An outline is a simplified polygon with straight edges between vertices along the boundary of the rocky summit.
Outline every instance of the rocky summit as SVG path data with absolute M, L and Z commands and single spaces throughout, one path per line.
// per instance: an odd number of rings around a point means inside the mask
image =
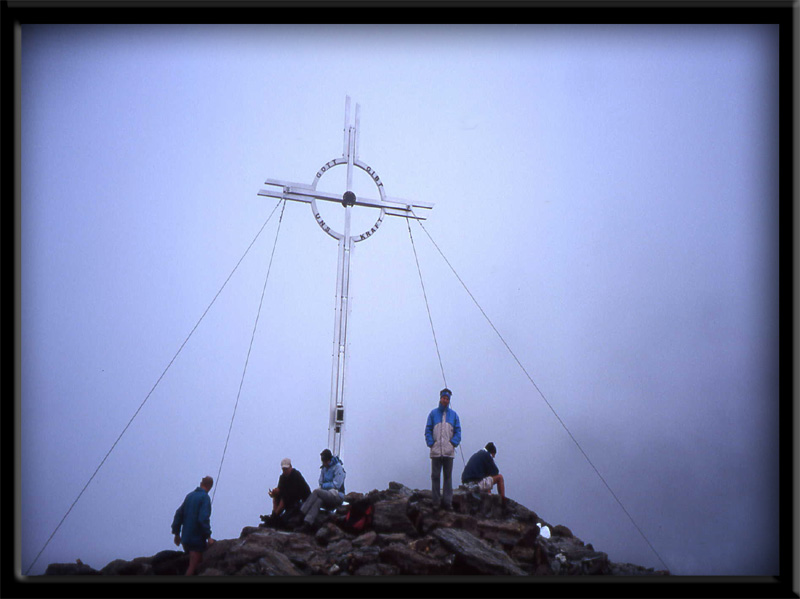
M 609 561 L 608 556 L 577 538 L 566 526 L 550 524 L 522 505 L 508 499 L 504 510 L 498 495 L 472 491 L 462 486 L 454 491 L 452 511 L 433 508 L 430 490 L 413 490 L 393 481 L 386 490 L 347 494 L 343 505 L 332 512 L 322 512 L 315 528 L 306 532 L 274 529 L 263 524 L 244 527 L 238 539 L 218 539 L 205 553 L 197 574 L 202 576 L 362 576 L 442 575 L 559 576 L 594 575 L 637 576 L 669 575 L 668 571 Z M 188 565 L 188 555 L 182 551 L 166 550 L 149 557 L 113 561 L 98 571 L 83 563 L 50 563 L 44 575 L 58 576 L 71 575 L 127 576 L 136 575 L 183 575 Z M 366 500 L 374 506 L 372 523 L 358 533 L 350 531 L 346 524 L 347 514 L 356 503 L 362 506 Z

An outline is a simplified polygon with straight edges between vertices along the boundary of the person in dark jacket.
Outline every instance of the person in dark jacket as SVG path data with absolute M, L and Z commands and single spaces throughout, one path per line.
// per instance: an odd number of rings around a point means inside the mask
M 482 491 L 490 493 L 494 485 L 497 485 L 503 508 L 506 504 L 503 474 L 499 474 L 499 470 L 494 460 L 497 451 L 493 442 L 489 442 L 485 447 L 471 456 L 466 465 L 462 474 L 462 483 L 467 485 L 474 484 Z
M 277 527 L 283 524 L 291 528 L 294 524 L 294 520 L 301 520 L 300 505 L 307 499 L 311 492 L 310 488 L 300 471 L 293 468 L 290 458 L 284 458 L 281 463 L 282 474 L 280 475 L 277 488 L 271 489 L 267 494 L 272 498 L 273 504 L 272 512 L 269 517 L 261 517 L 267 525 Z
M 209 545 L 215 542 L 211 535 L 210 517 L 211 513 L 211 501 L 208 493 L 213 485 L 213 477 L 207 476 L 201 480 L 200 486 L 186 496 L 180 507 L 176 510 L 171 529 L 176 547 L 182 544 L 184 549 L 189 554 L 189 565 L 186 572 L 187 577 L 193 575 L 202 559 L 202 555 Z
M 441 390 L 440 395 L 439 405 L 430 412 L 427 419 L 424 434 L 426 444 L 430 449 L 432 492 L 432 500 L 434 509 L 444 508 L 446 510 L 452 510 L 452 472 L 455 450 L 461 441 L 461 428 L 459 416 L 450 406 L 452 391 L 446 388 Z M 440 496 L 440 479 L 443 472 L 442 492 Z

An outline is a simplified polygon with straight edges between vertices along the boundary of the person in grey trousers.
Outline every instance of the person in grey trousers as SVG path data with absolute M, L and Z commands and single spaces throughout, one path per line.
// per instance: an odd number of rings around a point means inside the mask
M 450 406 L 452 392 L 446 388 L 440 392 L 439 405 L 430 412 L 427 419 L 424 436 L 430 450 L 433 509 L 443 508 L 447 511 L 452 510 L 452 498 L 453 494 L 452 479 L 453 462 L 456 448 L 461 443 L 461 427 L 458 415 Z M 442 491 L 440 495 L 440 480 L 442 472 L 444 477 Z

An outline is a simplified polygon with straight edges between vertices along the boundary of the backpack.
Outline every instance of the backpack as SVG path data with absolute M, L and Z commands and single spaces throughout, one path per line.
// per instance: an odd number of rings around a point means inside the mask
M 360 533 L 366 530 L 372 525 L 374 513 L 374 505 L 369 499 L 362 499 L 351 504 L 350 508 L 340 526 L 347 531 L 356 533 Z

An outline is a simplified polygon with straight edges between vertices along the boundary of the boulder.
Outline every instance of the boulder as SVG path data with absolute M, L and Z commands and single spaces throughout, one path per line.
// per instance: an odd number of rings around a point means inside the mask
M 480 538 L 491 542 L 496 545 L 501 545 L 505 548 L 509 549 L 519 543 L 523 539 L 530 528 L 534 528 L 538 532 L 538 526 L 527 527 L 523 524 L 515 521 L 503 521 L 485 520 L 477 522 L 477 536 L 474 532 L 468 531 Z M 461 528 L 466 530 L 466 526 Z
M 417 530 L 407 514 L 408 502 L 408 498 L 400 498 L 391 500 L 376 502 L 373 516 L 372 529 L 379 533 L 400 533 L 410 535 L 415 535 Z
M 564 537 L 573 538 L 574 536 L 571 530 L 565 526 L 561 525 L 556 526 L 551 528 L 553 536 L 557 536 Z
M 140 560 L 127 561 L 118 559 L 111 562 L 101 569 L 100 573 L 103 575 L 145 575 L 154 573 L 152 565 L 147 561 L 139 559 Z
M 415 551 L 407 545 L 397 543 L 381 549 L 380 554 L 380 559 L 382 562 L 398 568 L 400 574 L 421 575 L 437 575 L 448 574 L 450 569 L 450 565 Z
M 369 546 L 374 545 L 378 542 L 378 535 L 379 534 L 372 530 L 355 537 L 352 542 L 354 546 L 361 547 Z
M 301 576 L 303 573 L 293 565 L 291 561 L 283 554 L 271 549 L 266 549 L 261 557 L 256 562 L 250 561 L 234 574 L 241 576 Z
M 363 547 L 355 549 L 343 555 L 341 560 L 337 562 L 343 569 L 352 574 L 365 566 L 378 564 L 380 561 L 380 547 L 374 546 Z
M 477 538 L 465 530 L 449 528 L 438 528 L 433 532 L 433 536 L 440 541 L 456 555 L 456 564 L 462 565 L 464 574 L 482 574 L 523 575 L 527 574 L 504 552 L 493 548 L 483 540 Z

